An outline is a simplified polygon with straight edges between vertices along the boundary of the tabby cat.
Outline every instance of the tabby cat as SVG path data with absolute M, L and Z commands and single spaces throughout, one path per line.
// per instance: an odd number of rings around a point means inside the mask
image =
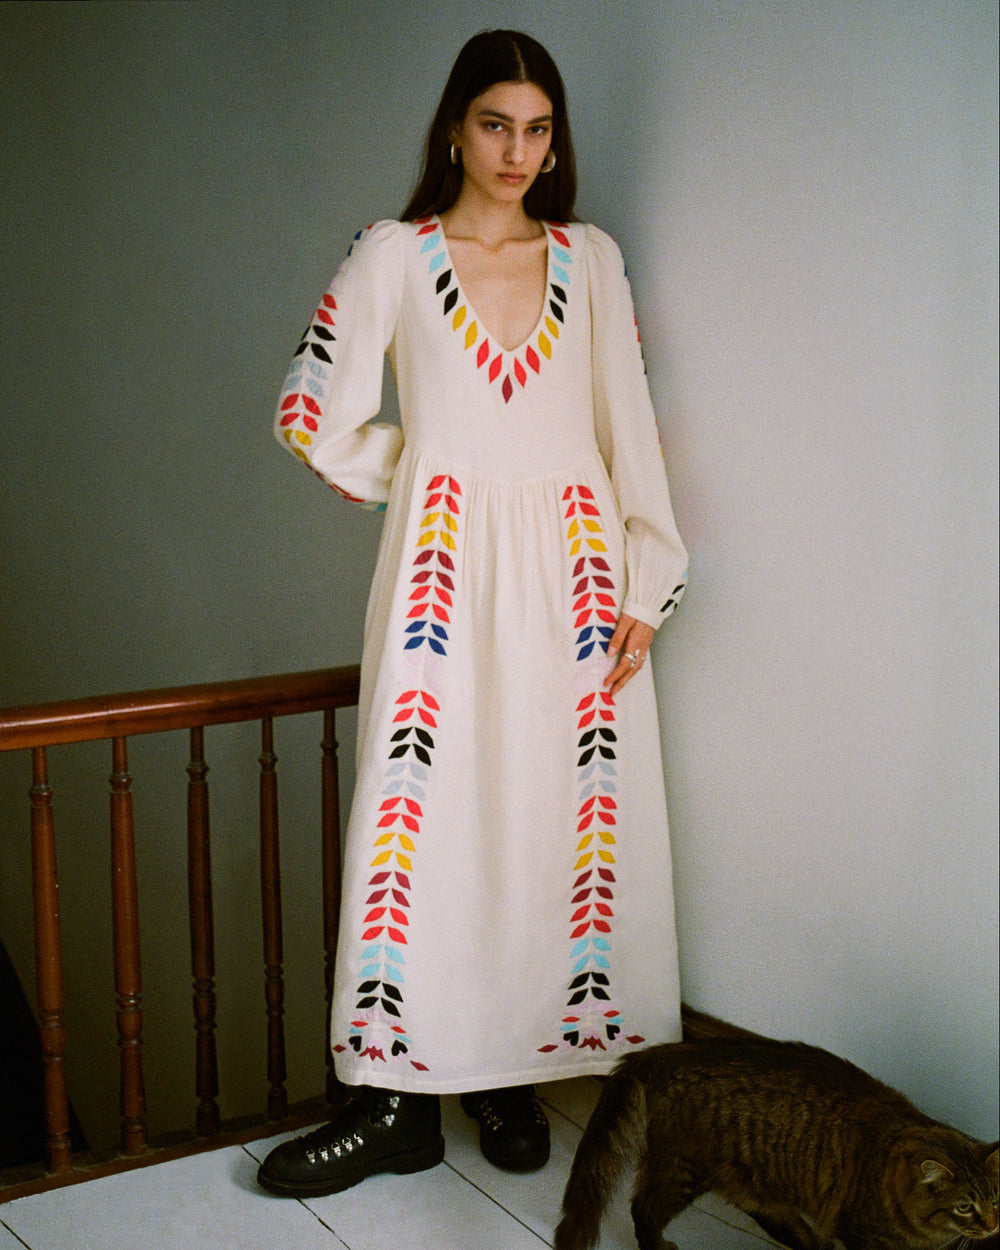
M 605 1085 L 578 1149 L 565 1192 L 562 1219 L 555 1234 L 555 1250 L 590 1250 L 597 1242 L 602 1211 L 625 1170 L 634 1165 L 636 1176 L 631 1210 L 639 1250 L 666 1250 L 674 1245 L 660 1238 L 667 1224 L 697 1198 L 711 1190 L 748 1214 L 771 1236 L 795 1250 L 834 1250 L 835 1237 L 849 1250 L 939 1250 L 964 1247 L 997 1233 L 998 1146 L 980 1143 L 923 1115 L 904 1097 L 847 1062 L 819 1048 L 749 1036 L 747 1040 L 715 1039 L 650 1047 L 623 1060 Z

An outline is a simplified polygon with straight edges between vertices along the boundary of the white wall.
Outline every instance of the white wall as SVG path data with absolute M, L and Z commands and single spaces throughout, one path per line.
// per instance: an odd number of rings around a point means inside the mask
M 996 1130 L 994 598 L 995 572 L 995 8 L 967 2 L 783 3 L 506 4 L 442 0 L 429 10 L 332 0 L 166 3 L 0 6 L 5 258 L 2 399 L 5 423 L 0 702 L 13 703 L 349 662 L 356 657 L 378 521 L 335 500 L 272 444 L 269 419 L 288 355 L 352 232 L 369 219 L 397 213 L 410 189 L 426 124 L 459 43 L 497 20 L 532 31 L 552 49 L 568 82 L 581 174 L 580 212 L 615 233 L 630 258 L 679 519 L 693 556 L 691 591 L 656 648 L 673 825 L 685 995 L 694 1005 L 751 1025 L 832 1045 L 898 1084 L 929 1110 L 983 1135 Z M 134 745 L 146 970 L 150 1109 L 191 1080 L 185 938 L 167 938 L 183 911 L 183 743 Z M 98 1085 L 114 1089 L 113 997 L 105 929 L 107 772 L 103 750 L 75 764 L 68 750 L 52 754 L 72 993 L 71 1038 L 104 1056 L 88 1065 Z M 245 733 L 211 736 L 221 1014 L 243 1034 L 262 1025 L 252 797 L 258 745 Z M 281 736 L 288 914 L 302 918 L 289 940 L 292 1095 L 315 1089 L 322 1029 L 316 888 L 311 846 L 314 728 Z M 29 982 L 25 761 L 0 760 L 0 931 Z M 223 1055 L 224 1111 L 258 1105 L 263 1078 Z M 106 1126 L 70 1052 L 78 1103 L 100 1137 Z
M 726 3 L 672 4 L 664 29 L 660 131 L 647 143 L 638 205 L 644 320 L 683 531 L 694 552 L 690 592 L 657 657 L 675 839 L 685 995 L 693 1004 L 766 1031 L 824 1042 L 899 1084 L 933 1113 L 996 1136 L 996 1078 L 996 41 L 994 5 L 953 3 Z

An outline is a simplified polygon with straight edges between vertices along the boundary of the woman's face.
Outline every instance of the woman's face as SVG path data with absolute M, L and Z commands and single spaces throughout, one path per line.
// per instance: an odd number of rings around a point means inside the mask
M 549 150 L 553 127 L 552 104 L 547 94 L 535 84 L 526 82 L 501 82 L 493 85 L 471 102 L 465 116 L 453 132 L 453 141 L 461 151 L 460 158 L 463 169 L 462 196 L 474 191 L 492 201 L 509 203 L 521 200 L 537 177 Z

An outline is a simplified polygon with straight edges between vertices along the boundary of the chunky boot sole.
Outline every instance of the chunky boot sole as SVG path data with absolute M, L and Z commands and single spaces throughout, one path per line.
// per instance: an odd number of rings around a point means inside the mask
M 360 1162 L 352 1167 L 348 1161 L 338 1159 L 330 1166 L 336 1168 L 337 1175 L 322 1180 L 318 1177 L 312 1181 L 296 1182 L 272 1178 L 266 1175 L 262 1164 L 257 1177 L 259 1185 L 270 1192 L 283 1197 L 304 1198 L 323 1197 L 342 1192 L 358 1184 L 370 1176 L 386 1173 L 404 1175 L 431 1169 L 443 1161 L 445 1152 L 445 1139 L 441 1136 L 422 1150 L 401 1152 L 396 1155 L 377 1158 L 367 1163 Z

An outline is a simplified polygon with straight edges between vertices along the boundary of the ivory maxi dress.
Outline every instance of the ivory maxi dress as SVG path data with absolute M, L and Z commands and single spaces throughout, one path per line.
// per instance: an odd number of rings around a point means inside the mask
M 668 829 L 654 689 L 646 665 L 614 700 L 601 686 L 614 664 L 605 651 L 621 610 L 656 628 L 684 593 L 687 557 L 675 526 L 624 263 L 614 240 L 590 224 L 547 225 L 547 284 L 543 310 L 531 335 L 515 350 L 502 350 L 461 289 L 438 217 L 409 222 L 383 221 L 360 232 L 299 345 L 282 393 L 275 425 L 277 437 L 340 494 L 386 513 L 366 620 L 359 713 L 357 783 L 345 844 L 344 888 L 330 1034 L 339 1079 L 411 1092 L 457 1093 L 608 1071 L 623 1054 L 642 1045 L 679 1039 L 679 992 Z M 385 352 L 392 361 L 402 428 L 378 422 Z

